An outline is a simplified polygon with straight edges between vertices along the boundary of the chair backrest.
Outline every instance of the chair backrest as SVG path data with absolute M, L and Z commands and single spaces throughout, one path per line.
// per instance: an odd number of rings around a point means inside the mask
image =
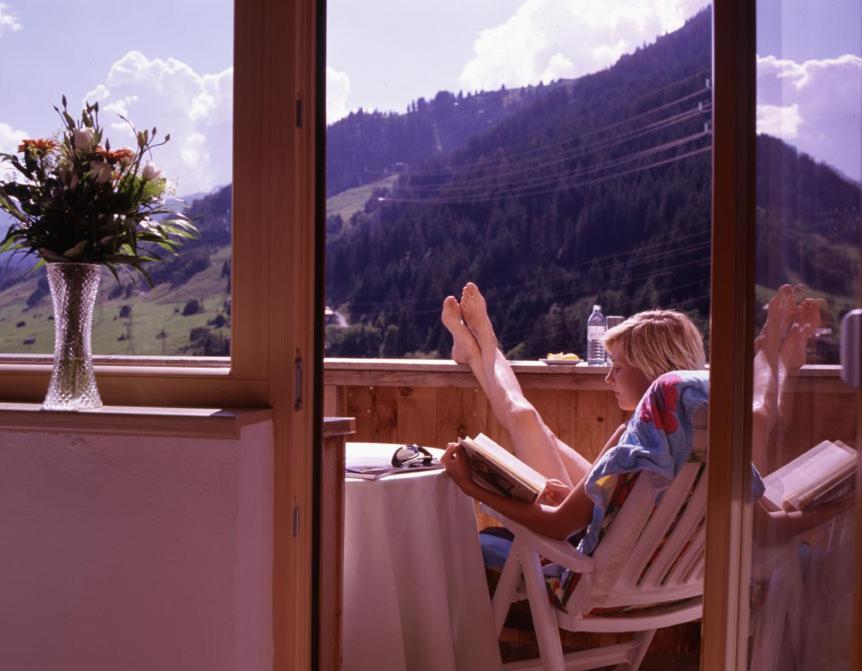
M 570 598 L 567 611 L 585 613 L 596 607 L 614 607 L 665 603 L 700 595 L 703 588 L 707 470 L 705 459 L 707 440 L 707 411 L 705 406 L 693 416 L 693 451 L 702 459 L 685 464 L 671 483 L 656 500 L 659 491 L 649 473 L 642 473 L 593 554 L 596 569 L 581 580 Z

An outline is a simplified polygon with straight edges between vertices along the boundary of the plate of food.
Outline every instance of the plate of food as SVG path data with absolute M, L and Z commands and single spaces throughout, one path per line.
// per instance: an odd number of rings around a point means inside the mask
M 561 352 L 557 353 L 548 353 L 548 356 L 539 360 L 547 365 L 562 365 L 575 366 L 583 363 L 583 361 L 577 354 L 568 352 Z

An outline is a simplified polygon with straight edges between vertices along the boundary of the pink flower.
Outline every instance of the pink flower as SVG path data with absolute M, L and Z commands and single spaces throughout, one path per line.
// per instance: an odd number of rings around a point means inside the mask
M 112 175 L 112 169 L 110 165 L 107 161 L 99 160 L 90 162 L 90 173 L 95 181 L 98 183 L 104 183 L 110 180 Z
M 153 180 L 158 179 L 161 175 L 161 171 L 155 167 L 152 163 L 148 163 L 144 166 L 142 174 L 143 179 L 148 180 Z
M 94 138 L 94 133 L 93 129 L 85 127 L 74 131 L 73 140 L 74 148 L 79 151 L 89 150 L 91 148 Z

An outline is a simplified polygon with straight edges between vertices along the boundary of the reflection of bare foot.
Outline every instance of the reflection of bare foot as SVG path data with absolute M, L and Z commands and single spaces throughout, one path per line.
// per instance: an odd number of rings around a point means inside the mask
M 789 285 L 785 284 L 780 287 L 767 305 L 768 312 L 766 321 L 759 336 L 755 340 L 755 352 L 763 350 L 770 362 L 775 365 L 781 346 L 782 340 L 788 332 L 793 319 L 796 299 L 796 291 Z
M 795 372 L 805 364 L 806 359 L 807 341 L 822 324 L 820 301 L 809 298 L 802 301 L 796 308 L 793 314 L 793 321 L 781 345 L 780 356 L 788 372 Z
M 487 311 L 486 301 L 474 283 L 468 282 L 462 291 L 461 304 L 461 309 L 464 320 L 475 336 L 479 346 L 483 351 L 497 349 L 497 341 Z
M 478 345 L 473 335 L 462 320 L 461 308 L 454 296 L 448 296 L 443 303 L 441 321 L 453 336 L 453 342 L 452 357 L 457 363 L 466 364 L 471 358 L 479 355 Z

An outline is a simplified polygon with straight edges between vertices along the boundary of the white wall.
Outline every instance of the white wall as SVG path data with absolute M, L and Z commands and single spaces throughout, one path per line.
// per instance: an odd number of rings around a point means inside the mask
M 272 424 L 267 422 L 245 427 L 240 440 L 193 439 L 0 432 L 0 667 L 5 671 L 258 671 L 272 667 Z

